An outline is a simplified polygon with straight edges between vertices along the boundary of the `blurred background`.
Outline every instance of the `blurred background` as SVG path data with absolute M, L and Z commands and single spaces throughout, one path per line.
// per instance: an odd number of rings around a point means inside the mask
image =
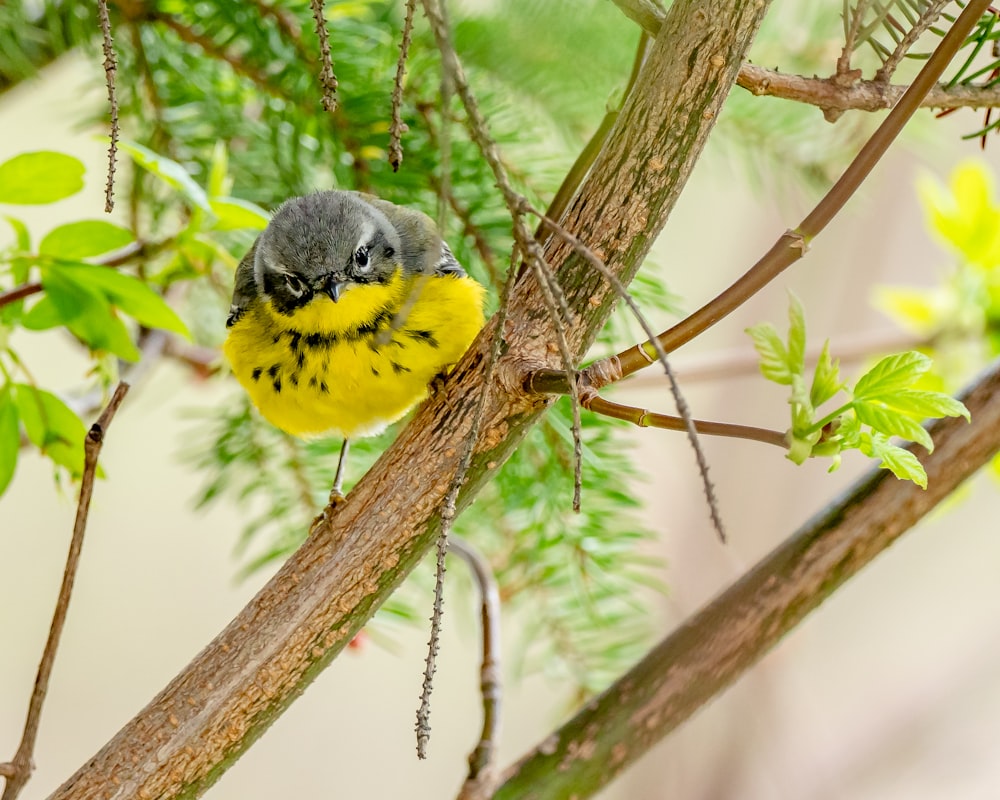
M 839 591 L 738 683 L 670 736 L 598 796 L 605 800 L 666 798 L 994 798 L 1000 795 L 1000 669 L 998 495 L 996 483 L 982 475 Z M 128 396 L 107 437 L 102 457 L 107 478 L 96 486 L 82 562 L 36 750 L 37 771 L 22 797 L 44 798 L 91 756 L 227 623 L 277 568 L 274 564 L 241 580 L 234 548 L 248 517 L 247 507 L 227 497 L 200 511 L 193 507 L 205 480 L 181 455 L 203 431 L 195 418 L 236 398 L 231 378 L 198 379 L 179 364 L 162 360 Z M 417 762 L 412 733 L 428 625 L 396 626 L 344 653 L 208 793 L 208 797 L 316 796 L 437 798 L 455 796 L 480 725 L 476 610 L 456 565 L 449 573 L 443 641 L 435 691 L 429 761 Z M 899 337 L 898 329 L 857 288 L 883 284 L 935 285 L 954 259 L 929 233 L 914 187 L 921 173 L 944 181 L 958 162 L 976 157 L 997 173 L 998 149 L 958 138 L 978 124 L 969 113 L 933 123 L 926 114 L 799 264 L 730 318 L 678 353 L 674 363 L 695 416 L 785 429 L 787 410 L 783 391 L 750 371 L 723 377 L 703 374 L 719 353 L 752 355 L 744 327 L 768 319 L 784 330 L 788 288 L 802 298 L 813 344 Z M 649 592 L 651 642 L 670 631 L 871 468 L 851 452 L 838 472 L 828 475 L 825 462 L 796 467 L 771 447 L 744 441 L 704 440 L 731 542 L 720 546 L 710 525 L 692 455 L 681 434 L 629 428 L 615 446 L 633 451 L 640 474 L 628 486 L 641 501 L 641 521 L 656 536 L 640 546 L 660 560 L 665 593 Z M 773 162 L 737 166 L 722 131 L 696 169 L 650 260 L 683 310 L 691 311 L 720 290 L 808 210 L 815 194 L 767 177 Z M 60 579 L 76 506 L 74 485 L 54 485 L 51 463 L 24 449 L 12 485 L 0 503 L 0 758 L 14 754 Z M 92 120 L 104 110 L 103 69 L 94 53 L 73 51 L 0 96 L 0 161 L 24 150 L 51 149 L 74 154 L 87 164 L 85 192 L 54 206 L 18 214 L 39 234 L 61 221 L 101 215 L 106 154 Z M 503 620 L 508 648 L 501 765 L 509 764 L 566 718 L 578 690 L 557 671 L 523 669 L 516 645 L 531 616 L 516 609 Z M 17 347 L 43 386 L 69 393 L 79 386 L 90 363 L 60 333 L 18 333 Z M 644 374 L 614 390 L 613 399 L 656 410 L 672 409 L 661 378 Z M 829 126 L 813 110 L 804 116 L 817 131 Z M 654 324 L 664 328 L 674 317 L 653 311 Z M 770 36 L 794 45 L 789 26 Z M 429 594 L 417 594 L 419 612 L 430 611 Z M 568 505 L 572 485 L 560 487 Z M 861 362 L 843 368 L 856 376 Z

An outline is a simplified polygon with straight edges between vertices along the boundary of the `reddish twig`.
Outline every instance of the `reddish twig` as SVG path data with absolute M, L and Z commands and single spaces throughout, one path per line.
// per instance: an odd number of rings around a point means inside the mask
M 106 431 L 129 389 L 128 383 L 120 382 L 103 412 L 87 433 L 84 443 L 85 457 L 77 513 L 63 577 L 47 640 L 39 666 L 27 714 L 21 741 L 12 761 L 5 765 L 0 765 L 0 772 L 8 779 L 1 800 L 15 800 L 29 779 L 34 766 L 32 758 L 39 727 L 41 712 L 46 696 L 56 654 L 67 614 L 80 557 L 99 456 Z
M 338 83 L 333 68 L 327 26 L 324 13 L 323 0 L 311 0 L 311 6 L 318 38 L 320 43 L 321 69 L 319 78 L 322 90 L 322 104 L 325 111 L 332 113 L 337 109 L 337 95 Z

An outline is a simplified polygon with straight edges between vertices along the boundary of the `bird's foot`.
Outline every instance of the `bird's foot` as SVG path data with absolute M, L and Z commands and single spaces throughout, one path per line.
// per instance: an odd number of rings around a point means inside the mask
M 334 488 L 329 495 L 328 505 L 314 519 L 310 527 L 311 532 L 324 523 L 346 502 L 346 498 L 339 489 Z

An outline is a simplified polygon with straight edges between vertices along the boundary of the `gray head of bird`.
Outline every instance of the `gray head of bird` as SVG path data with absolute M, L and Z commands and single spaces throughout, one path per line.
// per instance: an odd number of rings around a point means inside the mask
M 287 314 L 308 304 L 314 297 L 325 295 L 335 302 L 354 285 L 388 282 L 399 266 L 400 239 L 394 227 L 383 213 L 356 194 L 343 191 L 326 191 L 291 199 L 281 205 L 258 240 L 254 260 L 254 279 L 259 292 L 271 301 L 277 311 Z

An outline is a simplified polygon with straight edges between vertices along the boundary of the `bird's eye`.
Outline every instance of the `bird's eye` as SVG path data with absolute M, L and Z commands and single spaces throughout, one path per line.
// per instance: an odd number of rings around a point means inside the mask
M 394 249 L 387 245 L 384 249 L 384 255 L 386 259 L 391 259 L 394 257 L 395 253 Z
M 364 246 L 360 246 L 354 254 L 354 261 L 359 270 L 364 270 L 368 269 L 370 265 L 369 252 L 368 248 Z
M 288 289 L 293 295 L 300 296 L 306 291 L 306 287 L 302 280 L 297 275 L 289 273 L 285 273 L 284 278 Z

